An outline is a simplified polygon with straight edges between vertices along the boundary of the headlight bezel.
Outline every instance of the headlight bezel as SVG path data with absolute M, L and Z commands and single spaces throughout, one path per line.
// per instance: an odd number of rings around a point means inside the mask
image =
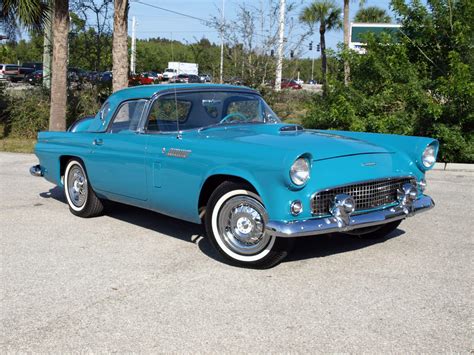
M 303 188 L 307 184 L 311 177 L 311 159 L 305 155 L 301 155 L 294 160 L 290 167 L 289 172 L 289 179 L 292 185 L 297 188 Z
M 420 157 L 420 163 L 421 167 L 425 170 L 429 170 L 433 168 L 435 166 L 438 150 L 438 145 L 434 143 L 429 143 L 423 150 Z

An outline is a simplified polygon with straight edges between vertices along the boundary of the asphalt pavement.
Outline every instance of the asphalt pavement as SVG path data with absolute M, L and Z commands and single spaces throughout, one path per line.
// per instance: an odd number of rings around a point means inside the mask
M 27 169 L 37 162 L 35 155 L 0 153 L 0 247 L 1 253 L 0 352 L 145 352 L 310 353 L 347 352 L 394 353 L 473 352 L 473 231 L 474 172 L 433 171 L 428 174 L 428 191 L 437 203 L 435 209 L 404 221 L 398 229 L 384 240 L 370 241 L 336 235 L 310 237 L 298 240 L 290 258 L 275 268 L 263 271 L 243 269 L 225 265 L 204 237 L 201 227 L 141 209 L 115 204 L 109 206 L 106 215 L 92 219 L 80 219 L 69 212 L 62 191 L 43 179 L 30 176 Z

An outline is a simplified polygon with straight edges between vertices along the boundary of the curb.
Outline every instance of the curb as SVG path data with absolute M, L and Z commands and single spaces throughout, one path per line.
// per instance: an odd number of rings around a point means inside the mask
M 435 165 L 432 170 L 445 171 L 465 171 L 474 172 L 474 164 L 470 164 L 450 163 L 444 163 L 440 162 L 442 163 L 435 163 Z

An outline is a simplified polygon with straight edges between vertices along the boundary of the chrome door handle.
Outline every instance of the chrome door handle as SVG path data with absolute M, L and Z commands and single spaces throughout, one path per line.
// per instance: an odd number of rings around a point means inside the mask
M 93 141 L 93 145 L 94 145 L 98 146 L 103 145 L 103 140 L 101 139 L 94 139 Z

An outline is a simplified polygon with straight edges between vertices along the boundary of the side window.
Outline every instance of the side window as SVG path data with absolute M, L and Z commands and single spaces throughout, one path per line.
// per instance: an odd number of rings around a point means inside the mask
M 145 104 L 146 100 L 135 100 L 133 101 L 128 101 L 120 105 L 116 113 L 110 128 L 110 133 L 117 133 L 121 131 L 128 130 L 134 131 L 137 129 Z
M 165 97 L 157 99 L 153 104 L 149 115 L 146 130 L 149 132 L 169 132 L 178 130 L 177 119 L 180 123 L 184 123 L 188 118 L 192 105 L 191 101 L 180 99 L 181 98 L 176 99 L 174 97 Z
M 104 122 L 110 110 L 110 106 L 109 102 L 105 102 L 102 106 L 99 112 L 100 114 L 100 119 Z

